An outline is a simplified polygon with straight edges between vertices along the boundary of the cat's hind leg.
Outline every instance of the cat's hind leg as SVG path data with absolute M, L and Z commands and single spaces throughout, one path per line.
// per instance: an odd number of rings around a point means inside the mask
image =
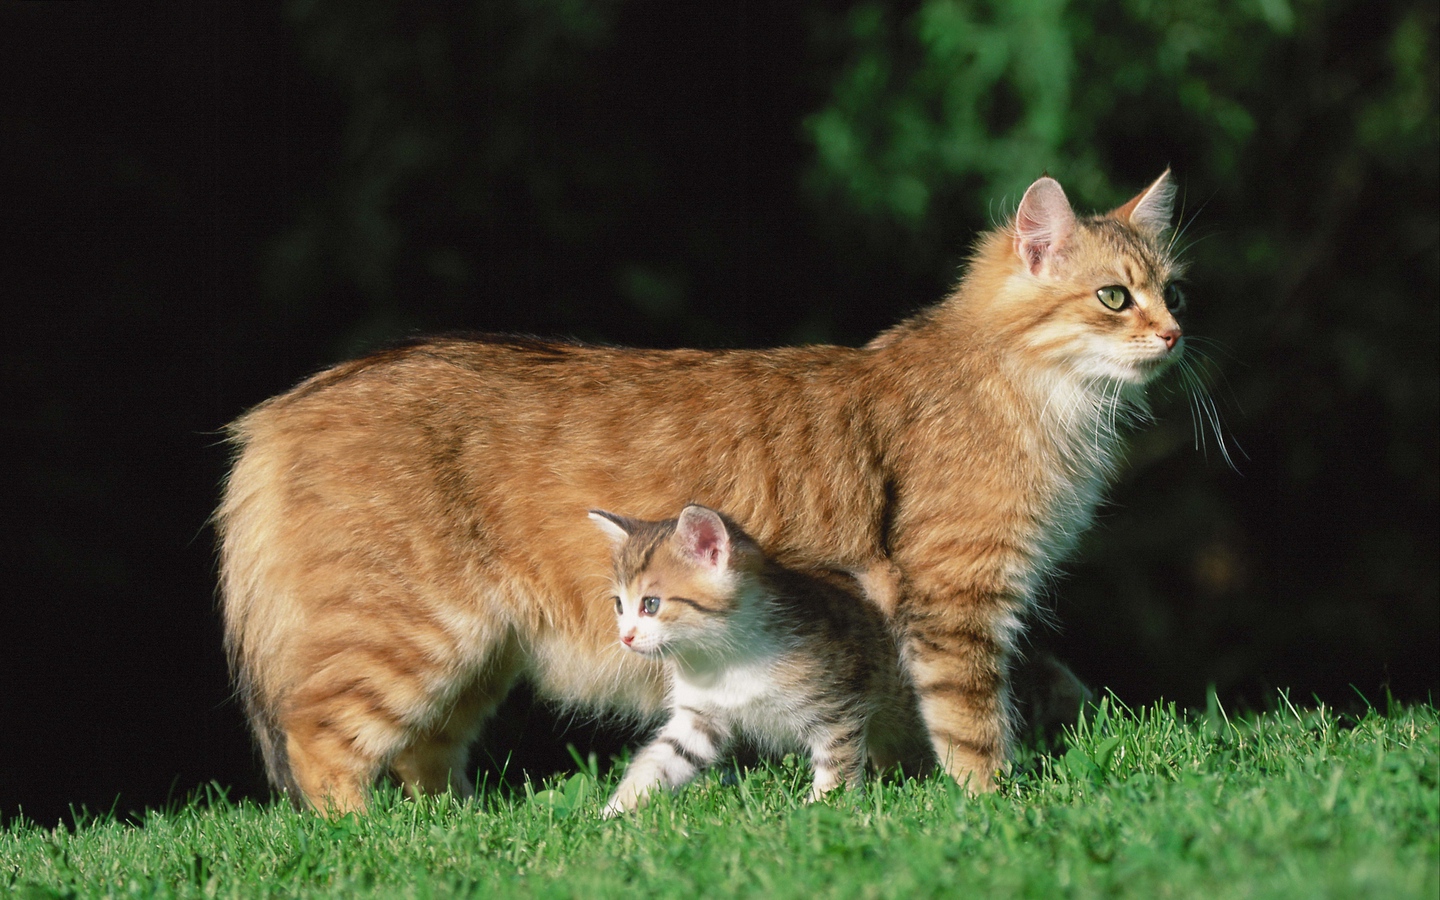
M 483 727 L 512 687 L 516 668 L 511 658 L 500 660 L 462 692 L 435 724 L 415 737 L 394 756 L 390 766 L 411 797 L 450 790 L 465 798 L 473 796 L 475 791 L 469 768 L 470 750 Z
M 291 688 L 279 705 L 279 722 L 285 736 L 291 778 L 308 805 L 327 815 L 363 810 L 374 778 L 393 765 L 409 789 L 444 789 L 457 765 L 463 777 L 465 753 L 483 714 L 498 704 L 514 675 L 513 651 L 503 633 L 495 635 L 486 654 L 463 645 L 434 621 L 413 614 L 399 615 L 400 604 L 375 605 L 366 610 L 365 628 L 354 627 L 362 610 L 334 615 L 296 651 Z M 492 677 L 476 683 L 474 669 L 462 665 L 464 659 L 485 659 L 482 672 Z M 456 680 L 466 685 L 457 695 Z
M 863 788 L 867 754 L 865 746 L 863 723 L 846 720 L 821 729 L 811 740 L 810 748 L 813 771 L 812 787 L 806 802 L 815 802 L 844 782 L 851 791 Z
M 295 714 L 282 716 L 286 738 L 286 752 L 291 782 L 301 797 L 291 797 L 300 806 L 300 801 L 324 815 L 339 815 L 366 810 L 369 789 L 384 764 L 384 759 L 403 739 L 403 729 L 386 716 L 378 720 L 362 708 L 367 702 L 358 698 L 337 696 L 328 703 L 307 703 L 298 708 Z

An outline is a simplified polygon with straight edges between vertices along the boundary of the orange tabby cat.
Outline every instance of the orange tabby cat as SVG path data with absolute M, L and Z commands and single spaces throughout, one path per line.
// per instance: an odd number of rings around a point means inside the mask
M 1026 191 L 1013 222 L 982 236 L 960 285 L 944 300 L 858 348 L 820 346 L 754 351 L 649 351 L 500 338 L 431 340 L 336 366 L 252 410 L 231 426 L 237 455 L 218 514 L 225 630 L 234 673 L 273 782 L 322 810 L 363 809 L 370 782 L 388 767 L 413 791 L 468 790 L 467 747 L 518 678 L 559 703 L 654 717 L 666 703 L 660 663 L 615 650 L 608 543 L 584 518 L 587 509 L 615 509 L 656 520 L 693 501 L 736 515 L 765 550 L 786 565 L 854 572 L 901 636 L 903 665 L 917 690 L 930 742 L 947 772 L 974 790 L 987 790 L 1005 761 L 1013 727 L 1007 674 L 1024 615 L 1037 589 L 1087 525 L 1120 450 L 1115 418 L 1144 404 L 1143 387 L 1182 353 L 1176 262 L 1166 239 L 1174 190 L 1168 173 L 1109 215 L 1078 218 L 1055 180 L 1042 177 Z

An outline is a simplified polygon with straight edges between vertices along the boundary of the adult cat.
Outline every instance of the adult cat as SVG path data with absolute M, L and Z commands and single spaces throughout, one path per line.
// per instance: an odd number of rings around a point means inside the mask
M 501 338 L 430 340 L 335 366 L 247 413 L 231 427 L 237 456 L 218 511 L 223 617 L 233 672 L 273 783 L 323 810 L 363 809 L 371 780 L 389 766 L 412 791 L 471 788 L 465 772 L 469 744 L 517 679 L 528 678 L 543 697 L 589 708 L 656 716 L 666 707 L 660 663 L 617 651 L 609 593 L 610 549 L 583 514 L 598 507 L 658 520 L 690 501 L 725 510 L 744 523 L 766 552 L 787 565 L 854 572 L 894 627 L 933 747 L 946 771 L 975 790 L 988 790 L 1012 739 L 1008 670 L 1024 615 L 1038 588 L 1087 525 L 1119 449 L 1116 413 L 1144 403 L 1143 387 L 1182 353 L 1177 267 L 1166 238 L 1174 191 L 1168 171 L 1130 202 L 1108 214 L 1078 219 L 1056 180 L 1044 176 L 1028 188 L 1011 223 L 982 235 L 961 282 L 947 298 L 859 348 L 816 346 L 755 351 L 637 350 Z

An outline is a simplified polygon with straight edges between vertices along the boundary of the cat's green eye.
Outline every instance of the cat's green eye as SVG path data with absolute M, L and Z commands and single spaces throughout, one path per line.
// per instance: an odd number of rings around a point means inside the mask
M 619 596 L 614 597 L 616 615 L 623 615 L 623 602 Z
M 659 597 L 652 596 L 642 597 L 641 605 L 642 611 L 645 615 L 655 615 L 658 611 L 661 601 Z
M 1185 309 L 1186 303 L 1185 295 L 1179 284 L 1173 282 L 1165 286 L 1164 293 L 1164 301 L 1167 309 L 1174 313 L 1180 313 Z
M 1114 285 L 1099 288 L 1096 293 L 1101 303 L 1109 309 L 1116 311 L 1122 310 L 1131 303 L 1131 297 L 1129 291 L 1123 286 Z

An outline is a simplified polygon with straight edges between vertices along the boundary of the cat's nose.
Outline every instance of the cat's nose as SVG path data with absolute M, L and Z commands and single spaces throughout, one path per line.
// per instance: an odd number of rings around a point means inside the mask
M 621 639 L 626 646 L 630 646 L 635 638 L 635 631 L 629 631 L 622 634 Z
M 1181 329 L 1177 326 L 1172 326 L 1156 333 L 1165 342 L 1167 349 L 1173 349 L 1182 334 Z

